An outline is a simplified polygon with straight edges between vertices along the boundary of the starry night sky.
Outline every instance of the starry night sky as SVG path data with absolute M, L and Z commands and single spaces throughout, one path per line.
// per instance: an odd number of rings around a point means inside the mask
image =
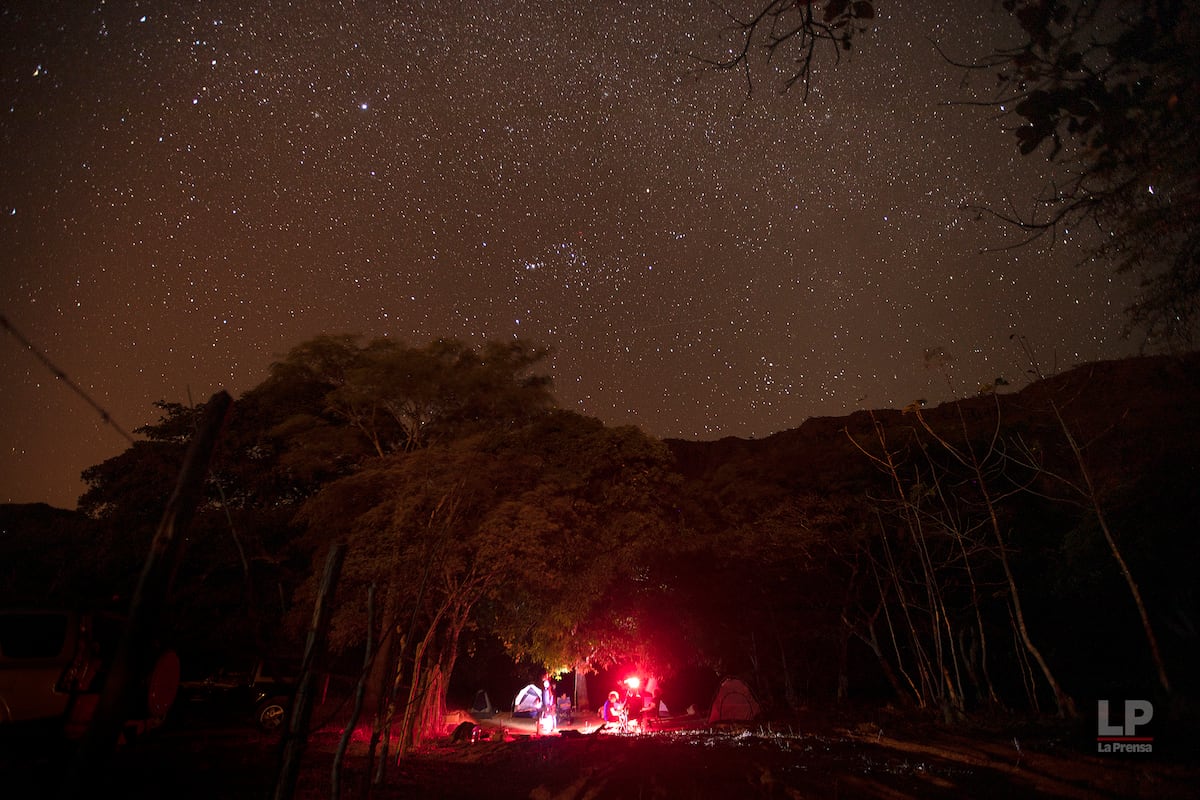
M 990 3 L 878 2 L 878 23 L 837 66 L 825 51 L 806 104 L 763 68 L 749 97 L 742 74 L 703 71 L 693 55 L 721 56 L 724 18 L 707 0 L 464 2 L 6 3 L 0 11 L 0 313 L 128 432 L 157 419 L 156 400 L 201 402 L 222 388 L 236 396 L 263 381 L 272 360 L 322 332 L 394 336 L 418 347 L 444 335 L 474 342 L 517 335 L 556 348 L 551 367 L 561 405 L 666 438 L 763 437 L 815 417 L 966 396 L 998 376 L 1025 383 L 1009 334 L 1026 335 L 1047 371 L 1137 351 L 1120 333 L 1132 288 L 1100 265 L 1076 266 L 1085 243 L 1072 231 L 1054 245 L 984 253 L 1019 238 L 967 204 L 1021 210 L 1053 174 L 1041 157 L 1022 158 L 996 110 L 950 102 L 987 99 L 992 79 L 947 65 L 931 42 L 964 61 L 1018 39 L 1014 25 Z M 13 336 L 0 334 L 0 502 L 43 502 L 74 508 L 82 470 L 124 450 L 129 443 Z

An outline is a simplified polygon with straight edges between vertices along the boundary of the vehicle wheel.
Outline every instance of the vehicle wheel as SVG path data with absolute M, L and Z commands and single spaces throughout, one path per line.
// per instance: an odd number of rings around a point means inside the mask
M 274 731 L 279 729 L 284 721 L 289 701 L 287 697 L 273 697 L 261 702 L 256 708 L 255 721 L 259 728 L 265 731 Z

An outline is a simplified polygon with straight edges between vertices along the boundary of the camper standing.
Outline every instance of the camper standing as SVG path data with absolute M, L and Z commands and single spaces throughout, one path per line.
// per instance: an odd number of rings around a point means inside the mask
M 552 733 L 557 727 L 556 711 L 557 705 L 553 686 L 548 676 L 544 676 L 542 683 L 543 687 L 541 693 L 541 711 L 538 725 L 539 733 Z

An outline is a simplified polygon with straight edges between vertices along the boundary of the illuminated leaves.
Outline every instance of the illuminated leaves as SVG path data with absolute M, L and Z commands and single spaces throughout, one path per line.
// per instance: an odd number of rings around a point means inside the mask
M 335 539 L 350 543 L 342 581 L 347 598 L 335 615 L 335 637 L 340 647 L 349 647 L 363 638 L 365 587 L 371 583 L 394 587 L 397 608 L 415 609 L 416 619 L 425 620 L 452 598 L 469 603 L 488 600 L 488 623 L 517 653 L 556 663 L 581 657 L 575 645 L 606 638 L 606 634 L 587 632 L 606 630 L 606 597 L 634 574 L 648 551 L 667 542 L 670 533 L 661 503 L 676 481 L 665 446 L 634 428 L 607 428 L 596 420 L 565 412 L 549 412 L 517 430 L 485 434 L 371 461 L 357 473 L 329 485 L 306 504 L 298 520 L 306 525 L 314 547 Z

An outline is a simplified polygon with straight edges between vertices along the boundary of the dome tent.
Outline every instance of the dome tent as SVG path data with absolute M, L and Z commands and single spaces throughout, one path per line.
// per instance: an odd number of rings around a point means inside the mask
M 513 715 L 536 716 L 541 706 L 541 691 L 539 687 L 534 684 L 530 683 L 520 690 L 514 699 L 513 704 Z
M 724 721 L 751 721 L 761 713 L 761 707 L 749 686 L 743 680 L 729 677 L 722 681 L 713 699 L 709 717 L 709 724 Z

